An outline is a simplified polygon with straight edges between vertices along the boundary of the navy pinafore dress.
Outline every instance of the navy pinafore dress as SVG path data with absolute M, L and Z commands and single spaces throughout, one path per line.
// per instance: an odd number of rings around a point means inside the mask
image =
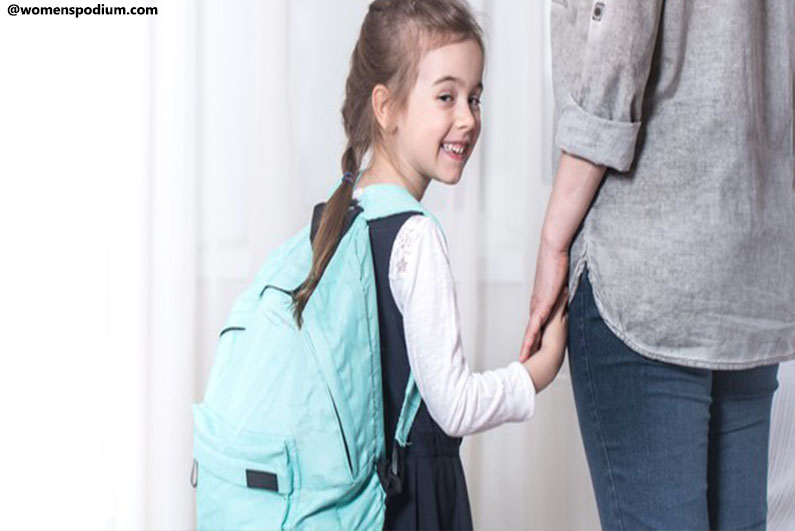
M 408 437 L 408 444 L 404 454 L 402 489 L 400 493 L 388 496 L 386 510 L 385 529 L 472 529 L 473 525 L 464 474 L 459 452 L 461 439 L 448 436 L 430 416 L 423 401 L 418 411 Z M 402 316 L 393 298 L 389 283 L 389 264 L 394 242 L 400 228 L 414 213 L 402 213 L 371 221 L 369 227 L 376 283 L 380 331 L 385 433 L 388 455 L 392 454 L 396 428 L 410 371 L 407 354 Z

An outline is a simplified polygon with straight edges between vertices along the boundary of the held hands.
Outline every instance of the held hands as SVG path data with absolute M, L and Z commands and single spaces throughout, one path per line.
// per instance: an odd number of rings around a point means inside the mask
M 569 247 L 577 229 L 581 225 L 605 174 L 606 167 L 566 153 L 562 153 L 546 213 L 538 257 L 530 309 L 530 316 L 520 354 L 519 359 L 529 370 L 539 392 L 554 378 L 561 365 L 566 341 L 567 318 L 563 314 L 567 296 L 564 286 L 568 275 L 569 260 L 568 255 Z
M 522 361 L 534 384 L 537 393 L 544 389 L 555 377 L 560 369 L 563 361 L 567 341 L 568 319 L 568 312 L 566 311 L 568 295 L 568 290 L 564 288 L 560 291 L 552 311 L 552 315 L 541 332 L 539 348 Z
M 538 348 L 542 328 L 548 319 L 567 278 L 569 262 L 568 253 L 570 245 L 577 229 L 581 224 L 594 198 L 606 171 L 606 167 L 566 153 L 562 153 L 560 159 L 543 226 L 530 308 L 531 312 L 519 358 L 524 363 Z
M 538 343 L 541 339 L 542 329 L 556 308 L 562 291 L 567 280 L 569 261 L 567 247 L 553 245 L 542 233 L 542 242 L 539 249 L 532 296 L 530 306 L 530 317 L 526 328 L 524 340 L 520 351 L 519 362 L 525 362 L 539 347 Z

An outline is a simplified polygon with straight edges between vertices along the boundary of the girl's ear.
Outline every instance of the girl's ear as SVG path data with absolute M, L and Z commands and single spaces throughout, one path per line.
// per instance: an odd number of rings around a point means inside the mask
M 392 95 L 390 90 L 383 84 L 378 84 L 373 88 L 371 100 L 374 115 L 381 129 L 386 133 L 393 133 L 397 126 L 393 110 L 392 101 Z

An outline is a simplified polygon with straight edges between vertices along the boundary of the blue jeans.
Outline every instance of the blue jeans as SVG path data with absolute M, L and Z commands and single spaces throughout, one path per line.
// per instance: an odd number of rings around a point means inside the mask
M 772 396 L 777 386 L 777 365 L 737 371 L 721 371 L 689 368 L 651 360 L 632 351 L 608 328 L 598 312 L 586 270 L 570 307 L 569 360 L 578 418 L 603 529 L 633 530 L 638 529 L 764 529 L 766 525 L 768 446 Z

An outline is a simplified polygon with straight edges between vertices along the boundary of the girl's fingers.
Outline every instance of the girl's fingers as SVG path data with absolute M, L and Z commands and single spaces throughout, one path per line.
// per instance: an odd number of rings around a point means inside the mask
M 546 297 L 534 295 L 531 305 L 531 313 L 520 352 L 519 359 L 520 363 L 526 361 L 539 347 L 544 326 L 551 321 L 560 321 L 565 310 L 568 297 L 568 291 L 564 284 L 563 289 L 558 293 L 556 298 L 547 302 Z
M 559 294 L 555 303 L 551 316 L 542 332 L 541 341 L 545 347 L 548 341 L 551 348 L 555 349 L 561 341 L 565 344 L 565 331 L 567 326 L 568 316 L 566 312 L 568 294 L 568 290 L 564 287 Z

